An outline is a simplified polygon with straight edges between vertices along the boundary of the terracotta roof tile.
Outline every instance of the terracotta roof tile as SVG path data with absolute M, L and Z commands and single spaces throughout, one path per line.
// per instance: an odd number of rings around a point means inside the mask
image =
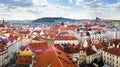
M 19 31 L 19 34 L 29 34 L 31 32 L 29 31 Z
M 90 40 L 86 40 L 89 46 L 92 46 L 92 41 Z
M 32 39 L 34 40 L 43 40 L 43 37 L 39 36 L 37 36 Z
M 77 40 L 77 38 L 73 36 L 57 36 L 56 35 L 55 40 Z
M 58 44 L 54 44 L 54 48 L 55 47 L 60 50 L 63 51 L 64 51 L 64 49 L 62 45 Z
M 42 42 L 38 43 L 31 43 L 27 46 L 30 50 L 36 54 L 41 54 L 44 50 L 48 48 L 48 46 L 47 42 Z
M 17 58 L 16 64 L 23 65 L 27 65 L 31 64 L 32 58 L 31 56 L 23 55 L 19 55 L 18 60 Z
M 116 45 L 114 46 L 118 45 L 119 42 L 120 44 L 120 39 L 111 39 L 110 42 L 111 47 L 114 43 Z
M 53 47 L 51 47 L 48 49 L 43 53 L 38 57 L 40 57 L 39 60 L 35 61 L 37 62 L 32 66 L 35 67 L 42 67 L 40 66 L 46 67 L 48 66 L 53 67 L 57 67 L 55 66 L 60 67 L 62 66 L 65 67 L 71 66 L 72 67 L 78 67 L 76 65 L 69 55 L 64 53 L 64 52 L 61 51 Z M 59 65 L 60 66 L 58 66 L 58 65 Z
M 103 50 L 109 53 L 113 54 L 117 56 L 120 56 L 120 48 L 107 48 Z
M 89 47 L 87 47 L 85 51 L 86 51 L 87 56 L 92 55 L 96 53 L 96 51 L 95 51 Z
M 0 27 L 5 27 L 5 25 L 4 24 L 0 24 Z

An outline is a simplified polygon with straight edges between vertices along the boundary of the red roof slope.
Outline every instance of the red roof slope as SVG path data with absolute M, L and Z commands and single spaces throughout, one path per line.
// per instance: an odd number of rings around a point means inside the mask
M 47 42 L 41 42 L 39 43 L 30 43 L 28 46 L 28 48 L 36 54 L 40 54 L 41 53 L 46 49 L 48 48 L 48 46 Z
M 95 51 L 89 47 L 87 49 L 86 47 L 86 51 L 85 49 L 87 56 L 92 55 L 96 53 L 96 51 Z
M 113 54 L 117 56 L 120 56 L 120 48 L 111 48 L 107 49 L 107 48 L 103 50 L 109 53 Z
M 73 36 L 57 36 L 56 35 L 55 40 L 77 40 L 77 38 Z
M 75 63 L 68 54 L 65 53 L 59 50 L 54 47 L 51 47 L 48 49 L 38 57 L 40 58 L 36 60 L 35 59 L 36 63 L 32 66 L 35 67 L 42 67 L 40 66 L 46 67 L 50 66 L 51 67 L 77 67 Z
M 17 60 L 16 64 L 20 64 L 18 65 L 22 64 L 23 65 L 27 65 L 31 64 L 32 58 L 31 56 L 24 55 L 20 55 Z

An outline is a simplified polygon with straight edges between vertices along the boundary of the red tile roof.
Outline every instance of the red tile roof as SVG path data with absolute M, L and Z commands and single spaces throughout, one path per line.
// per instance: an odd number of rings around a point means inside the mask
M 104 47 L 102 45 L 98 44 L 99 45 L 95 45 L 96 49 L 99 50 L 97 49 L 102 49 Z
M 104 51 L 115 55 L 118 56 L 120 56 L 120 48 L 107 48 L 105 49 L 104 50 Z
M 42 30 L 34 30 L 36 31 L 32 31 L 38 33 L 39 35 L 41 31 Z
M 85 48 L 84 48 L 82 43 L 80 43 L 74 48 L 77 48 L 75 49 L 79 51 L 83 50 L 84 52 Z
M 87 56 L 92 55 L 96 53 L 96 51 L 95 51 L 89 47 L 87 47 L 85 51 L 86 51 Z
M 63 47 L 64 48 L 62 45 L 58 44 L 54 44 L 54 48 L 55 47 L 60 50 L 63 51 L 64 51 Z
M 77 28 L 75 27 L 70 27 L 72 26 L 68 27 L 67 26 L 66 30 L 75 30 Z
M 4 24 L 0 24 L 0 27 L 5 27 L 5 25 Z
M 100 46 L 101 44 L 104 48 L 108 47 L 105 41 L 103 40 L 104 41 L 100 41 Z
M 53 47 L 51 47 L 48 49 L 38 57 L 40 58 L 36 60 L 35 59 L 36 63 L 32 66 L 35 67 L 42 67 L 40 66 L 46 67 L 50 66 L 51 67 L 77 67 L 75 63 L 69 55 L 64 53 L 64 52 L 61 51 Z
M 17 60 L 16 63 L 16 64 L 21 65 L 27 65 L 31 64 L 32 58 L 31 56 L 23 55 L 19 55 Z
M 48 46 L 47 42 L 42 42 L 38 43 L 30 43 L 28 46 L 28 48 L 36 54 L 41 54 L 44 50 L 48 48 Z
M 29 31 L 19 31 L 19 34 L 29 34 L 31 32 Z
M 54 45 L 57 49 L 61 50 L 66 53 L 70 54 L 77 53 L 82 50 L 84 51 L 85 49 L 82 44 L 83 43 L 80 43 L 76 45 L 68 43 L 66 44 L 54 44 Z
M 119 42 L 120 44 L 120 39 L 111 39 L 110 42 L 111 47 L 114 43 L 116 45 L 114 46 L 118 45 Z
M 91 30 L 97 30 L 98 31 L 102 29 L 100 28 L 91 28 Z
M 57 36 L 56 35 L 55 40 L 77 40 L 77 38 L 73 36 Z
M 92 41 L 90 40 L 86 40 L 89 46 L 92 46 Z
M 34 40 L 43 40 L 43 37 L 39 36 L 37 36 L 32 39 Z

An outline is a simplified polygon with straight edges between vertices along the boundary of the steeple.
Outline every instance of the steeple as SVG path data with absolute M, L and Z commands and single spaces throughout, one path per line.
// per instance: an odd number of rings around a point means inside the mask
M 1 23 L 5 23 L 5 22 L 3 17 L 3 22 Z

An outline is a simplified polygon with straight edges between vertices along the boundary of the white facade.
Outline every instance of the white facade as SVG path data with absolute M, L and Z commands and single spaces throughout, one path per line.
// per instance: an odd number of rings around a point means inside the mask
M 8 48 L 8 61 L 10 61 L 10 60 L 14 55 L 14 54 L 19 52 L 21 44 L 20 46 L 20 41 L 19 37 L 16 41 L 15 39 L 11 44 L 10 40 L 7 44 Z
M 110 30 L 106 32 L 106 36 L 108 41 L 112 39 L 120 39 L 120 29 L 114 29 Z

